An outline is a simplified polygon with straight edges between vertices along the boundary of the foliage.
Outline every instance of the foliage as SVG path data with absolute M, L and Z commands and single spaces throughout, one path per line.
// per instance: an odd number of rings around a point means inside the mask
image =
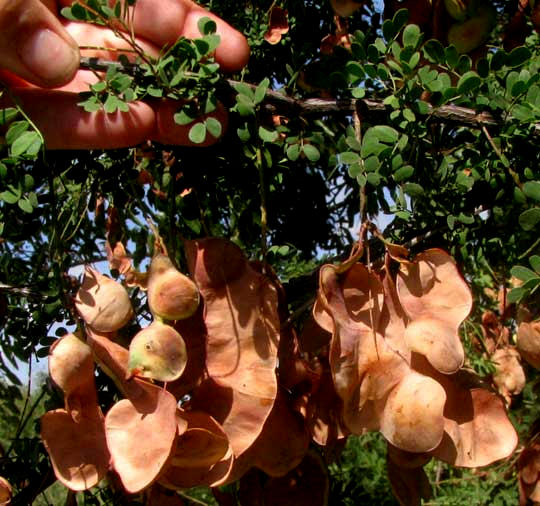
M 384 230 L 385 241 L 407 245 L 414 253 L 433 246 L 451 252 L 474 293 L 474 311 L 461 329 L 469 366 L 488 383 L 495 369 L 483 315 L 492 310 L 501 326 L 507 328 L 507 345 L 517 343 L 514 334 L 524 318 L 513 304 L 528 312 L 527 322 L 537 318 L 540 277 L 540 177 L 537 145 L 540 117 L 540 37 L 528 21 L 523 39 L 512 45 L 506 30 L 518 7 L 494 0 L 498 22 L 489 31 L 489 45 L 471 54 L 460 54 L 433 26 L 422 23 L 386 2 L 384 16 L 369 2 L 345 21 L 334 17 L 329 3 L 290 0 L 239 3 L 226 0 L 209 0 L 203 4 L 247 35 L 252 51 L 250 63 L 240 75 L 223 77 L 212 55 L 219 42 L 214 22 L 204 17 L 199 23 L 200 39 L 181 39 L 156 59 L 149 58 L 130 38 L 135 59 L 120 58 L 118 63 L 82 61 L 88 67 L 101 64 L 102 79 L 81 96 L 80 106 L 89 111 L 122 112 L 132 101 L 164 97 L 182 101 L 173 120 L 189 127 L 190 147 L 149 145 L 108 151 L 46 151 L 42 136 L 18 104 L 0 111 L 0 126 L 4 133 L 0 154 L 0 357 L 2 413 L 0 441 L 9 454 L 1 459 L 0 472 L 16 487 L 13 504 L 22 504 L 46 487 L 39 477 L 53 478 L 48 456 L 37 436 L 38 419 L 45 411 L 63 406 L 62 397 L 48 386 L 29 395 L 16 371 L 20 364 L 48 356 L 51 344 L 81 322 L 73 304 L 81 265 L 106 261 L 105 244 L 124 243 L 137 269 L 154 253 L 154 223 L 174 264 L 187 272 L 184 241 L 209 236 L 229 238 L 253 260 L 260 260 L 280 279 L 287 296 L 287 321 L 302 330 L 316 297 L 318 267 L 347 258 L 361 222 L 390 222 Z M 330 504 L 356 504 L 362 500 L 394 505 L 385 474 L 384 445 L 378 435 L 351 438 L 340 460 L 330 464 Z M 428 504 L 512 504 L 518 500 L 514 459 L 478 473 L 451 469 L 435 462 L 426 467 L 435 492 Z M 88 0 L 86 8 L 78 4 L 63 10 L 65 17 L 110 26 L 118 33 L 131 22 L 121 3 Z M 519 432 L 521 449 L 536 432 L 536 374 L 529 368 L 527 388 L 513 399 L 509 414 Z M 265 41 L 272 7 L 287 9 L 288 28 L 275 45 Z M 137 318 L 125 332 L 131 336 L 152 318 L 140 288 L 129 288 Z M 110 379 L 98 371 L 96 384 L 104 413 L 121 397 Z M 121 496 L 114 484 L 77 495 L 86 504 L 107 504 Z M 380 262 L 386 247 L 371 227 L 367 243 L 368 261 Z M 228 129 L 211 116 L 221 102 L 230 110 Z M 222 136 L 221 141 L 202 150 L 197 144 Z M 335 43 L 328 52 L 320 42 L 329 35 Z M 202 491 L 202 501 L 210 501 L 208 491 Z

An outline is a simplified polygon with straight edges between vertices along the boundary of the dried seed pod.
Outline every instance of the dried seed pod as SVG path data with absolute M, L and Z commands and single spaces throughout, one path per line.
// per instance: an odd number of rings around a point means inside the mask
M 177 331 L 172 327 L 155 320 L 151 325 L 137 333 L 130 344 L 129 352 L 128 373 L 129 377 L 138 376 L 166 382 L 173 381 L 181 376 L 187 362 L 187 354 L 185 342 Z
M 91 268 L 87 267 L 82 285 L 77 294 L 75 301 L 76 308 L 86 324 L 96 331 L 101 332 L 113 332 L 123 327 L 133 317 L 133 311 L 128 293 L 124 287 L 119 283 Z
M 447 12 L 449 13 L 451 17 L 458 21 L 464 21 L 467 15 L 468 1 L 460 0 L 444 0 L 444 4 Z
M 153 258 L 150 266 L 148 282 L 148 303 L 151 311 L 154 317 L 169 320 L 181 320 L 189 317 L 197 310 L 200 301 L 199 290 L 192 280 L 177 270 L 167 256 L 162 254 L 158 254 Z
M 459 54 L 466 54 L 483 45 L 488 39 L 496 19 L 496 11 L 491 5 L 484 5 L 479 8 L 475 16 L 460 23 L 456 23 L 451 26 L 448 32 L 448 43 L 455 46 Z
M 12 488 L 9 482 L 4 478 L 0 476 L 0 506 L 6 506 L 11 503 L 12 493 Z
M 420 453 L 429 451 L 437 447 L 442 439 L 444 431 L 444 421 L 443 414 L 446 398 L 446 394 L 442 386 L 433 379 L 413 371 L 402 380 L 391 392 L 385 406 L 381 422 L 381 432 L 389 442 L 398 448 L 411 452 Z
M 505 398 L 509 404 L 511 396 L 519 394 L 524 388 L 526 383 L 526 379 L 524 371 L 521 365 L 519 352 L 511 346 L 498 349 L 491 357 L 495 367 L 496 371 L 493 377 L 493 381 L 501 395 Z
M 540 368 L 540 320 L 537 320 L 529 322 L 524 321 L 519 324 L 517 335 L 517 348 L 521 356 L 531 365 L 536 368 Z
M 49 360 L 49 372 L 52 379 L 57 386 L 63 391 L 66 396 L 89 382 L 93 382 L 94 374 L 94 361 L 90 347 L 73 334 L 68 334 L 63 337 L 54 343 L 50 349 Z

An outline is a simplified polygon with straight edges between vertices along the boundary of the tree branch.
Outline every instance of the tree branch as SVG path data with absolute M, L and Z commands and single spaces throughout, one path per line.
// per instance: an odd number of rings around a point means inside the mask
M 353 114 L 356 110 L 365 118 L 373 120 L 387 116 L 393 110 L 383 104 L 382 100 L 376 100 L 367 98 L 346 100 L 317 98 L 303 99 L 296 99 L 279 92 L 267 89 L 265 102 L 268 107 L 274 108 L 277 113 L 305 115 L 324 115 L 336 113 Z M 478 112 L 472 109 L 453 105 L 445 105 L 437 108 L 428 103 L 428 117 L 438 121 L 477 128 L 489 126 L 502 126 L 505 122 L 496 118 L 488 112 Z M 80 68 L 98 71 L 106 71 L 112 66 L 116 66 L 123 72 L 133 75 L 141 72 L 139 64 L 108 61 L 92 57 L 81 57 Z M 239 82 L 232 80 L 225 80 L 226 85 L 230 88 Z M 534 135 L 540 135 L 540 124 L 535 124 Z M 242 83 L 255 90 L 257 86 L 246 83 Z

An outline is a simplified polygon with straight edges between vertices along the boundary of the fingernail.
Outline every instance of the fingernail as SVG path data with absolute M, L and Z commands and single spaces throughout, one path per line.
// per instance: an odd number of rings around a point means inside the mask
M 19 55 L 29 71 L 37 77 L 44 80 L 45 84 L 54 85 L 65 84 L 70 77 L 74 74 L 78 65 L 78 53 L 65 40 L 49 29 L 41 29 L 34 33 L 23 42 L 19 49 Z

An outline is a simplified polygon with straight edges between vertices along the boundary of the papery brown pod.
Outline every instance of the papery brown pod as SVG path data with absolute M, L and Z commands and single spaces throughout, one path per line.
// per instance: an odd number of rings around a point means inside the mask
M 127 290 L 119 283 L 87 266 L 83 282 L 75 298 L 75 305 L 79 313 L 89 327 L 98 332 L 114 332 L 127 324 L 134 314 Z
M 398 464 L 390 456 L 387 460 L 387 469 L 388 475 L 394 495 L 398 500 L 401 506 L 420 506 L 424 500 L 428 500 L 432 495 L 432 489 L 428 478 L 422 466 L 416 467 L 403 467 Z
M 176 415 L 177 405 L 176 399 L 168 392 L 159 387 L 135 379 L 138 389 L 138 395 L 118 402 L 110 409 L 105 418 L 105 428 L 107 445 L 111 454 L 113 468 L 118 474 L 125 489 L 130 493 L 135 493 L 144 489 L 155 481 L 174 452 L 178 430 Z
M 236 458 L 253 443 L 261 431 L 264 423 L 270 412 L 277 393 L 277 352 L 280 335 L 277 289 L 269 279 L 250 266 L 241 250 L 231 242 L 223 239 L 210 238 L 186 242 L 186 254 L 190 271 L 200 290 L 204 303 L 204 320 L 207 331 L 206 364 L 209 377 L 194 394 L 193 406 L 209 413 L 224 427 Z
M 443 414 L 446 398 L 446 394 L 442 386 L 435 380 L 411 370 L 391 391 L 386 401 L 381 419 L 380 431 L 390 443 L 400 449 L 411 452 L 423 453 L 432 450 L 438 446 L 443 438 L 444 428 L 444 419 Z
M 110 243 L 107 241 L 105 245 L 107 255 L 107 259 L 109 263 L 109 268 L 112 270 L 117 270 L 121 274 L 125 275 L 129 273 L 132 269 L 132 263 L 130 257 L 128 256 L 124 246 L 121 242 L 117 242 L 113 248 Z
M 540 369 L 540 320 L 536 320 L 529 322 L 521 322 L 519 325 L 517 335 L 517 348 L 520 354 L 529 364 L 538 369 Z
M 446 374 L 454 373 L 462 367 L 465 355 L 458 331 L 459 326 L 470 313 L 472 306 L 472 297 L 469 287 L 459 273 L 452 257 L 442 250 L 431 249 L 417 255 L 413 263 L 401 263 L 396 284 L 397 293 L 402 307 L 410 320 L 405 331 L 405 340 L 411 351 L 425 355 L 430 363 L 439 371 Z
M 71 490 L 78 491 L 86 490 L 98 484 L 105 476 L 109 469 L 110 455 L 106 444 L 103 415 L 96 405 L 91 410 L 85 401 L 86 406 L 83 412 L 75 422 L 71 413 L 63 409 L 46 412 L 41 419 L 41 438 L 50 457 L 54 472 L 59 481 Z
M 449 44 L 453 44 L 456 48 L 459 54 L 464 54 L 469 53 L 483 45 L 488 40 L 496 20 L 497 13 L 494 7 L 487 4 L 480 6 L 474 16 L 461 22 L 453 24 L 450 28 L 447 36 Z
M 130 343 L 129 352 L 128 373 L 129 377 L 136 376 L 167 382 L 176 380 L 182 375 L 187 363 L 187 355 L 186 344 L 180 335 L 173 327 L 156 320 L 136 334 Z
M 7 506 L 11 503 L 12 493 L 12 488 L 9 482 L 4 478 L 0 476 L 0 506 Z
M 177 417 L 177 401 L 170 392 L 137 378 L 127 380 L 128 350 L 110 340 L 106 335 L 90 332 L 88 338 L 88 342 L 99 365 L 113 380 L 119 389 L 127 398 L 116 403 L 109 411 L 105 419 L 105 427 L 107 443 L 111 455 L 113 467 L 118 474 L 123 485 L 128 492 L 135 493 L 147 487 L 154 482 L 174 451 L 179 427 Z
M 336 393 L 333 382 L 331 373 L 329 369 L 325 369 L 322 373 L 321 377 L 316 389 L 309 397 L 306 413 L 306 421 L 313 440 L 318 444 L 322 446 L 332 445 L 348 436 L 350 432 L 345 426 L 343 419 L 343 401 Z
M 394 462 L 399 468 L 411 469 L 425 466 L 433 457 L 428 453 L 415 453 L 406 451 L 396 447 L 389 443 L 387 443 L 387 453 L 388 459 Z
M 98 403 L 94 379 L 94 370 L 92 356 L 89 347 L 73 335 L 66 335 L 50 349 L 50 369 L 53 380 L 64 390 L 66 409 L 59 409 L 45 413 L 41 419 L 41 438 L 50 457 L 54 472 L 59 481 L 69 488 L 76 491 L 89 489 L 98 483 L 105 475 L 109 468 L 110 455 L 105 440 L 104 418 Z M 73 362 L 70 362 L 70 353 L 73 353 Z
M 383 286 L 376 275 L 369 272 L 365 266 L 357 263 L 343 269 L 339 266 L 325 265 L 320 270 L 320 287 L 314 311 L 314 316 L 319 325 L 332 333 L 329 361 L 336 391 L 343 401 L 344 405 L 343 418 L 348 429 L 355 433 L 361 433 L 365 430 L 378 430 L 384 401 L 390 391 L 410 370 L 405 358 L 395 352 L 378 332 L 384 298 Z
M 528 499 L 536 503 L 540 502 L 540 444 L 534 443 L 524 448 L 521 453 L 517 465 L 518 469 L 520 496 L 520 504 L 525 505 Z
M 86 386 L 88 382 L 94 383 L 94 361 L 90 347 L 75 335 L 70 333 L 57 340 L 50 348 L 49 355 L 49 374 L 54 383 L 68 396 L 77 389 Z
M 154 317 L 166 320 L 179 320 L 187 318 L 194 314 L 198 307 L 200 301 L 199 290 L 192 280 L 177 270 L 168 256 L 162 254 L 158 254 L 152 258 L 149 270 L 147 289 L 148 304 Z
M 271 478 L 265 483 L 263 495 L 265 506 L 326 506 L 328 502 L 329 488 L 329 484 L 328 475 L 325 464 L 320 456 L 315 451 L 310 451 L 296 468 L 292 470 L 283 477 Z
M 199 411 L 181 411 L 177 412 L 181 420 L 187 422 L 187 426 L 184 432 L 179 436 L 175 450 L 166 469 L 159 479 L 159 483 L 167 488 L 176 489 L 181 489 L 199 486 L 215 487 L 221 485 L 227 478 L 231 470 L 233 462 L 233 453 L 226 434 L 218 422 L 205 412 Z
M 289 32 L 288 16 L 288 12 L 280 7 L 275 5 L 273 5 L 270 11 L 268 26 L 268 29 L 263 38 L 270 44 L 276 44 L 280 42 L 283 35 Z
M 496 371 L 493 377 L 493 381 L 499 392 L 505 399 L 510 405 L 511 397 L 520 393 L 524 388 L 526 383 L 526 379 L 524 371 L 520 361 L 520 356 L 517 350 L 511 346 L 507 346 L 499 349 L 490 357 L 495 366 Z
M 232 388 L 222 386 L 211 379 L 206 379 L 193 393 L 191 404 L 194 410 L 204 411 L 213 417 L 223 428 L 232 446 L 235 457 L 241 456 L 254 442 L 262 431 L 264 423 L 271 411 L 274 401 L 273 399 L 266 399 L 246 394 Z
M 308 451 L 309 435 L 303 417 L 291 408 L 291 399 L 284 390 L 280 389 L 273 406 L 272 410 L 265 423 L 262 431 L 254 443 L 241 458 L 245 457 L 251 465 L 260 469 L 270 476 L 277 477 L 282 476 L 298 466 Z
M 498 460 L 509 457 L 514 451 L 518 443 L 518 436 L 509 419 L 502 399 L 493 393 L 470 384 L 469 378 L 462 371 L 452 375 L 442 374 L 433 368 L 422 355 L 416 355 L 412 363 L 414 369 L 440 383 L 446 394 L 446 402 L 444 408 L 444 434 L 440 445 L 431 452 L 433 456 L 454 466 L 475 468 L 488 465 Z

